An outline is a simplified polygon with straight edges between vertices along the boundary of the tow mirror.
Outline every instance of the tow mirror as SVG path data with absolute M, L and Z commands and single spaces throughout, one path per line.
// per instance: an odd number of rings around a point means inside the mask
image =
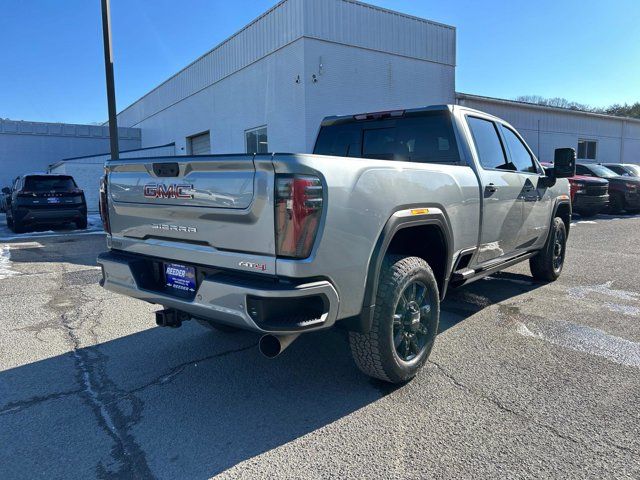
M 3 187 L 5 188 L 1 188 L 3 189 L 1 190 L 3 194 L 7 194 L 7 195 L 11 193 L 11 191 L 9 187 Z
M 555 150 L 553 169 L 554 178 L 569 178 L 575 176 L 576 172 L 576 151 L 572 148 L 560 148 Z

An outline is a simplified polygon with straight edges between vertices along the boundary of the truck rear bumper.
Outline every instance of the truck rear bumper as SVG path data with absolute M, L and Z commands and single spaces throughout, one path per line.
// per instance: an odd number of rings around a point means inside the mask
M 99 255 L 97 261 L 102 269 L 101 285 L 111 291 L 185 312 L 196 318 L 208 320 L 263 333 L 284 334 L 319 330 L 333 326 L 337 317 L 339 299 L 336 291 L 330 282 L 323 280 L 304 283 L 291 283 L 274 279 L 254 279 L 242 274 L 235 274 L 225 271 L 207 269 L 198 285 L 192 299 L 179 297 L 159 288 L 149 288 L 148 281 L 149 270 L 146 263 L 141 270 L 141 262 L 161 262 L 155 259 L 111 251 Z

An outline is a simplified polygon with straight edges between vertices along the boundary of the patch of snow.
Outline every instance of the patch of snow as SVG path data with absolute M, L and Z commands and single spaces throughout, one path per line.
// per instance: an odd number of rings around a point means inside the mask
M 11 269 L 12 264 L 11 260 L 10 251 L 10 245 L 2 245 L 0 248 L 0 280 L 2 280 L 19 274 L 20 273 Z

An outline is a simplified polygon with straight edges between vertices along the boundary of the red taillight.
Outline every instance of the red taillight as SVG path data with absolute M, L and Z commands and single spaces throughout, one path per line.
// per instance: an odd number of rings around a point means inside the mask
M 318 228 L 322 212 L 323 202 L 323 190 L 321 180 L 315 176 L 298 175 L 294 176 L 276 176 L 275 210 L 276 244 L 276 255 L 284 257 L 305 258 L 310 255 Z
M 107 198 L 107 173 L 100 179 L 99 198 L 99 209 L 104 231 L 109 234 L 111 233 L 109 218 Z

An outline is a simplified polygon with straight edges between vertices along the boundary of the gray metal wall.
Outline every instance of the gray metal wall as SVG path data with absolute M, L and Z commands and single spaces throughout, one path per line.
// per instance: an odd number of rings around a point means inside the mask
M 109 133 L 107 127 L 89 125 L 61 124 L 4 120 L 0 120 L 0 187 L 9 186 L 14 178 L 25 173 L 46 171 L 49 165 L 67 157 L 109 152 Z M 131 128 L 119 128 L 121 150 L 139 148 L 141 142 L 139 129 Z
M 640 163 L 640 120 L 600 115 L 555 108 L 551 108 L 465 94 L 457 94 L 457 100 L 459 104 L 487 112 L 504 119 L 518 129 L 541 161 L 552 161 L 555 148 L 568 147 L 577 148 L 578 139 L 594 140 L 598 143 L 595 162 L 626 163 Z

